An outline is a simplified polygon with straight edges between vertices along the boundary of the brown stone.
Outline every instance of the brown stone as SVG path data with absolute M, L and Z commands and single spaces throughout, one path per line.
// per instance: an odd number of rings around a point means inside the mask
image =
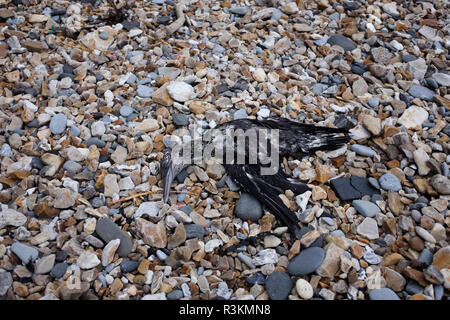
M 450 246 L 447 246 L 440 249 L 434 254 L 433 263 L 432 263 L 435 268 L 439 270 L 446 268 L 450 268 Z
M 394 270 L 390 268 L 386 268 L 384 269 L 384 273 L 383 275 L 386 281 L 387 286 L 395 291 L 402 291 L 406 284 L 406 280 L 405 279 L 401 274 Z
M 351 247 L 351 251 L 354 256 L 358 259 L 361 259 L 363 256 L 364 249 L 358 243 L 354 242 L 353 243 Z
M 46 43 L 45 42 L 29 40 L 26 40 L 21 42 L 21 45 L 30 51 L 35 52 L 40 52 L 48 50 L 48 47 Z
M 317 162 L 315 167 L 316 173 L 316 181 L 320 182 L 321 183 L 325 183 L 331 178 L 335 175 L 332 167 L 328 165 L 322 165 L 318 163 Z
M 167 248 L 170 249 L 177 247 L 186 241 L 186 234 L 184 226 L 182 223 L 179 223 L 176 228 L 174 234 L 170 236 L 168 240 L 168 244 Z
M 413 182 L 414 187 L 421 193 L 424 194 L 426 194 L 427 190 L 429 185 L 426 179 L 422 178 L 416 178 L 418 179 L 414 179 Z
M 388 266 L 395 265 L 400 261 L 404 259 L 405 258 L 401 255 L 397 253 L 393 253 L 385 257 L 382 263 L 383 266 Z
M 162 248 L 166 247 L 167 239 L 165 227 L 165 223 L 161 220 L 159 223 L 155 224 L 146 220 L 142 218 L 136 219 L 136 227 L 138 231 L 142 237 L 145 243 L 153 247 Z
M 390 209 L 393 214 L 397 216 L 400 214 L 404 207 L 401 201 L 401 197 L 398 192 L 390 191 L 388 193 L 388 204 Z
M 403 270 L 403 274 L 409 278 L 414 280 L 420 284 L 421 286 L 426 287 L 429 283 L 425 278 L 423 272 L 420 271 L 410 267 L 410 265 Z
M 54 208 L 50 206 L 45 203 L 41 202 L 41 203 L 36 204 L 33 209 L 37 216 L 41 218 L 53 218 L 59 215 L 60 211 L 59 209 Z
M 141 274 L 146 275 L 146 274 L 149 269 L 150 265 L 150 261 L 147 259 L 143 259 L 139 265 L 138 268 L 138 272 Z
M 23 284 L 19 282 L 15 281 L 12 286 L 13 288 L 14 293 L 18 295 L 20 297 L 25 297 L 29 295 L 29 291 L 27 287 Z
M 396 218 L 388 218 L 383 221 L 382 227 L 385 232 L 395 235 L 397 231 L 397 225 Z
M 333 243 L 330 243 L 327 248 L 324 260 L 316 271 L 318 275 L 329 278 L 333 278 L 339 269 L 340 265 L 340 256 L 343 254 L 344 250 L 338 246 Z
M 168 107 L 169 106 L 173 105 L 174 101 L 170 96 L 168 93 L 167 89 L 168 83 L 165 83 L 165 84 L 155 91 L 152 96 L 152 101 L 154 101 L 154 102 Z
M 420 237 L 416 236 L 409 240 L 409 244 L 412 249 L 417 251 L 420 252 L 424 249 L 424 243 L 422 239 Z
M 116 278 L 111 285 L 110 290 L 111 288 L 111 295 L 114 295 L 123 288 L 123 284 L 121 280 L 118 278 Z

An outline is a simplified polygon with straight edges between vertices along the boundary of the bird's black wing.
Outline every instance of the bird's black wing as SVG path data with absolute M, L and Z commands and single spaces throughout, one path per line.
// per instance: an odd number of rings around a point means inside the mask
M 347 129 L 343 128 L 332 128 L 301 123 L 284 118 L 270 118 L 265 120 L 249 119 L 241 119 L 228 122 L 220 125 L 221 128 L 230 128 L 247 130 L 253 128 L 262 128 L 279 130 L 279 152 L 281 156 L 292 156 L 293 158 L 300 159 L 317 151 L 327 151 L 339 148 L 350 140 Z
M 231 179 L 241 187 L 246 192 L 250 194 L 263 204 L 278 218 L 286 225 L 291 233 L 294 237 L 298 234 L 299 228 L 299 221 L 297 217 L 283 202 L 279 196 L 281 184 L 283 181 L 276 179 L 276 183 L 272 184 L 270 178 L 271 176 L 262 176 L 259 171 L 258 166 L 252 165 L 224 165 Z M 305 185 L 306 190 L 308 189 Z M 286 186 L 286 181 L 284 183 Z

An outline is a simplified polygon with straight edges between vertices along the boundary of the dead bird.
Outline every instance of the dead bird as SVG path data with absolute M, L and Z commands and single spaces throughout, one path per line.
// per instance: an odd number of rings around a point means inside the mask
M 283 202 L 279 196 L 289 189 L 296 194 L 302 194 L 309 189 L 305 182 L 290 176 L 281 168 L 279 159 L 290 157 L 297 159 L 312 155 L 317 151 L 330 151 L 339 148 L 348 142 L 350 138 L 347 129 L 322 127 L 301 123 L 284 118 L 269 118 L 264 120 L 248 119 L 235 120 L 224 123 L 213 129 L 208 130 L 204 135 L 209 135 L 209 139 L 200 139 L 200 142 L 193 140 L 184 143 L 183 147 L 189 146 L 186 156 L 181 160 L 174 161 L 174 151 L 169 148 L 165 149 L 160 165 L 161 174 L 164 181 L 164 188 L 163 201 L 167 202 L 173 180 L 182 170 L 196 161 L 196 152 L 199 148 L 203 149 L 214 150 L 210 157 L 220 160 L 231 179 L 246 192 L 250 194 L 263 204 L 279 219 L 287 226 L 292 235 L 298 238 L 299 226 L 299 221 L 295 213 L 290 210 Z M 206 155 L 198 152 L 197 158 L 202 157 Z M 271 159 L 277 163 L 269 163 Z M 198 143 L 195 149 L 194 143 Z M 241 143 L 237 143 L 240 138 Z

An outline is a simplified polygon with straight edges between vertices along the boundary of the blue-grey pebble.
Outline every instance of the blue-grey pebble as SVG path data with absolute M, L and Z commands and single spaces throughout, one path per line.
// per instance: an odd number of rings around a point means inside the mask
M 352 205 L 357 211 L 359 213 L 366 217 L 368 217 L 372 218 L 376 216 L 376 214 L 380 213 L 381 211 L 379 207 L 375 204 L 369 201 L 363 200 L 353 200 Z
M 129 116 L 135 112 L 136 112 L 136 110 L 129 106 L 122 106 L 119 111 L 120 115 L 124 117 L 128 117 Z
M 368 102 L 371 107 L 374 108 L 378 106 L 379 104 L 379 99 L 375 97 L 371 97 L 373 98 L 370 98 Z
M 426 264 L 427 266 L 431 264 L 433 260 L 433 254 L 428 248 L 424 248 L 421 252 L 419 256 L 418 261 L 419 261 Z
M 82 169 L 82 165 L 77 162 L 70 160 L 69 160 L 65 162 L 63 166 L 63 169 L 74 173 L 78 172 Z
M 369 147 L 362 145 L 356 144 L 354 144 L 350 146 L 350 149 L 356 153 L 357 154 L 362 156 L 371 157 L 375 156 L 377 153 L 376 151 Z
M 392 290 L 388 288 L 381 288 L 379 289 L 375 289 L 370 292 L 369 295 L 370 300 L 400 300 L 399 296 Z
M 335 235 L 340 237 L 344 237 L 345 235 L 343 231 L 341 230 L 335 230 L 331 232 L 330 235 Z
M 77 126 L 73 125 L 70 128 L 69 132 L 69 136 L 73 136 L 78 137 L 81 133 L 81 131 Z
M 184 225 L 186 234 L 186 239 L 197 238 L 202 240 L 206 233 L 206 229 L 202 226 L 197 224 L 186 224 Z
M 303 250 L 295 257 L 289 262 L 287 270 L 288 270 L 289 274 L 296 276 L 309 274 L 313 272 L 321 265 L 323 261 L 325 256 L 325 252 L 322 248 L 318 247 L 310 247 Z
M 234 120 L 245 119 L 248 117 L 247 111 L 244 109 L 240 109 L 238 110 L 233 114 L 233 118 Z
M 139 97 L 144 98 L 150 98 L 153 94 L 154 90 L 150 87 L 145 85 L 138 85 L 137 88 L 136 93 Z
M 334 224 L 334 220 L 332 218 L 328 217 L 323 217 L 320 219 L 328 225 L 331 226 L 335 225 Z
M 121 272 L 125 273 L 129 273 L 137 269 L 140 263 L 139 261 L 135 261 L 125 260 L 120 263 L 120 266 Z
M 426 101 L 432 101 L 434 96 L 436 93 L 432 90 L 428 88 L 421 86 L 417 85 L 413 85 L 408 89 L 408 93 L 412 96 Z
M 424 288 L 421 286 L 416 282 L 411 280 L 411 281 L 408 282 L 405 288 L 405 291 L 412 295 L 425 292 L 424 291 Z
M 38 250 L 32 247 L 23 244 L 18 242 L 16 242 L 11 245 L 11 250 L 15 255 L 19 257 L 24 264 L 28 264 L 31 260 L 32 261 L 36 260 L 39 254 Z
M 108 40 L 109 36 L 108 32 L 106 31 L 101 31 L 99 34 L 100 39 L 104 40 Z
M 11 148 L 9 144 L 5 143 L 4 143 L 1 148 L 0 153 L 2 156 L 11 157 L 13 156 L 13 153 Z
M 233 7 L 229 9 L 230 12 L 237 15 L 242 16 L 246 15 L 248 13 L 249 9 L 248 7 L 241 6 L 239 7 Z
M 106 142 L 101 140 L 101 139 L 94 137 L 90 137 L 86 142 L 86 143 L 88 147 L 92 145 L 96 145 L 98 148 L 102 148 L 106 146 Z
M 370 184 L 371 185 L 375 188 L 379 190 L 381 188 L 379 184 L 378 180 L 372 177 L 369 177 L 368 180 Z
M 66 262 L 62 262 L 54 265 L 49 274 L 57 279 L 61 278 L 66 272 L 68 265 Z
M 441 285 L 434 285 L 434 292 L 435 300 L 439 300 L 438 301 L 442 299 L 444 294 L 444 287 Z
M 167 299 L 170 300 L 177 300 L 181 299 L 184 295 L 182 291 L 183 290 L 176 289 L 167 294 Z
M 379 183 L 381 187 L 385 190 L 390 191 L 400 191 L 402 187 L 401 188 L 401 183 L 399 179 L 394 175 L 390 173 L 386 173 L 379 178 Z
M 267 278 L 265 282 L 265 289 L 271 300 L 285 300 L 288 296 L 291 291 L 293 286 L 292 281 L 287 273 L 283 272 L 272 272 Z
M 242 193 L 237 203 L 235 208 L 235 212 L 236 216 L 244 220 L 256 221 L 261 218 L 262 214 L 262 207 L 259 201 L 248 193 Z
M 60 134 L 64 132 L 66 128 L 67 124 L 67 117 L 65 114 L 59 113 L 55 115 L 51 118 L 51 119 L 49 127 L 52 134 Z

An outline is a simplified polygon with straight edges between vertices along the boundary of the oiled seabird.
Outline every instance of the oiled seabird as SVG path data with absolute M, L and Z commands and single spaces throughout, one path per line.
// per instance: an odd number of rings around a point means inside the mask
M 224 123 L 215 128 L 224 132 L 228 129 L 241 129 L 245 131 L 251 129 L 261 130 L 278 129 L 278 159 L 291 156 L 295 159 L 301 159 L 306 156 L 312 155 L 317 151 L 330 151 L 340 147 L 349 141 L 348 129 L 322 127 L 300 123 L 284 118 L 270 118 L 265 120 L 247 119 L 240 119 Z M 247 150 L 245 150 L 246 162 L 241 164 L 221 162 L 230 178 L 246 192 L 250 194 L 263 204 L 279 219 L 287 226 L 292 235 L 296 236 L 299 229 L 299 221 L 295 213 L 290 210 L 283 202 L 279 195 L 289 189 L 296 194 L 301 194 L 310 189 L 303 181 L 290 177 L 280 167 L 274 175 L 261 175 L 261 167 L 268 166 L 259 162 L 251 164 L 247 162 L 248 158 Z M 164 190 L 163 201 L 167 202 L 172 181 L 181 171 L 192 163 L 173 163 L 170 149 L 166 149 L 160 166 L 161 174 L 164 180 Z M 248 142 L 244 148 L 249 149 Z M 234 149 L 235 153 L 243 151 Z

